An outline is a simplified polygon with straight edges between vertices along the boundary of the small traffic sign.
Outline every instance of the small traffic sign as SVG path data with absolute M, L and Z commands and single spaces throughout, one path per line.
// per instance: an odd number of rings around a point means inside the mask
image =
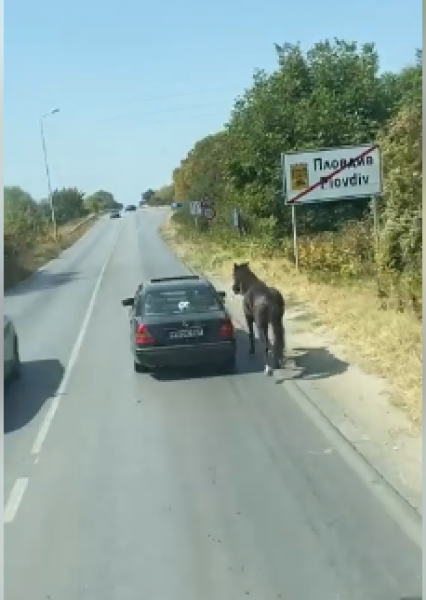
M 216 214 L 216 213 L 213 207 L 209 206 L 203 206 L 203 215 L 206 219 L 211 220 L 215 218 Z
M 213 203 L 210 199 L 206 198 L 201 201 L 201 205 L 204 209 L 205 208 L 213 207 Z

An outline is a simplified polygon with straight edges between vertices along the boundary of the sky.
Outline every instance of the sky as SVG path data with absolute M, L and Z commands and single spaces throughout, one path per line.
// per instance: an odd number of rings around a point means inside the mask
M 416 48 L 422 48 L 422 0 L 358 0 L 351 2 L 321 0 L 217 0 L 208 4 L 197 0 L 168 0 L 161 2 L 138 0 L 9 0 L 5 5 L 4 148 L 4 185 L 19 185 L 37 199 L 47 196 L 47 187 L 40 132 L 40 117 L 58 107 L 60 112 L 43 120 L 53 188 L 77 187 L 89 194 L 101 189 L 112 192 L 118 201 L 126 204 L 137 203 L 145 189 L 158 188 L 171 182 L 172 173 L 196 141 L 221 129 L 228 118 L 235 98 L 250 86 L 254 70 L 260 68 L 271 72 L 277 65 L 274 43 L 300 43 L 305 51 L 319 41 L 336 37 L 347 41 L 374 42 L 380 55 L 382 70 L 399 70 L 414 60 Z

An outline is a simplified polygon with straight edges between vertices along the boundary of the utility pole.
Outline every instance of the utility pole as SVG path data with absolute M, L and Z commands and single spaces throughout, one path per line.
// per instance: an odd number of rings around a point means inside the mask
M 54 239 L 57 240 L 57 227 L 54 207 L 53 200 L 53 195 L 50 176 L 46 145 L 43 123 L 44 119 L 50 116 L 59 112 L 59 108 L 57 108 L 47 113 L 40 118 L 40 130 L 41 134 L 42 144 L 45 166 L 48 190 L 48 197 L 50 205 Z

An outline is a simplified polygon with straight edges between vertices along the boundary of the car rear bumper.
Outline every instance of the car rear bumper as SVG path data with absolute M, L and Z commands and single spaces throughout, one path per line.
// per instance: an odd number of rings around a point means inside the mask
M 137 348 L 135 351 L 135 360 L 139 363 L 149 368 L 160 367 L 179 367 L 215 364 L 219 365 L 227 362 L 233 359 L 236 354 L 236 340 L 223 342 L 202 344 L 194 345 L 178 345 L 170 347 L 163 347 Z

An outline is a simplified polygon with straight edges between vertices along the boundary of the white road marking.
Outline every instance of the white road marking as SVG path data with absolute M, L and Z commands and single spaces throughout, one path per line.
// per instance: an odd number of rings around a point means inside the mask
M 18 478 L 15 483 L 11 491 L 7 502 L 4 511 L 4 523 L 11 523 L 14 519 L 25 491 L 28 484 L 28 478 Z
M 49 408 L 31 450 L 31 454 L 36 455 L 40 453 L 42 445 L 46 437 L 55 414 L 59 406 L 61 398 L 64 394 L 70 377 L 76 362 L 93 312 L 96 300 L 105 272 L 117 244 L 122 227 L 122 222 L 121 221 L 109 253 L 101 270 L 95 287 L 93 292 L 79 332 L 71 353 L 68 364 L 61 382 L 52 400 Z

